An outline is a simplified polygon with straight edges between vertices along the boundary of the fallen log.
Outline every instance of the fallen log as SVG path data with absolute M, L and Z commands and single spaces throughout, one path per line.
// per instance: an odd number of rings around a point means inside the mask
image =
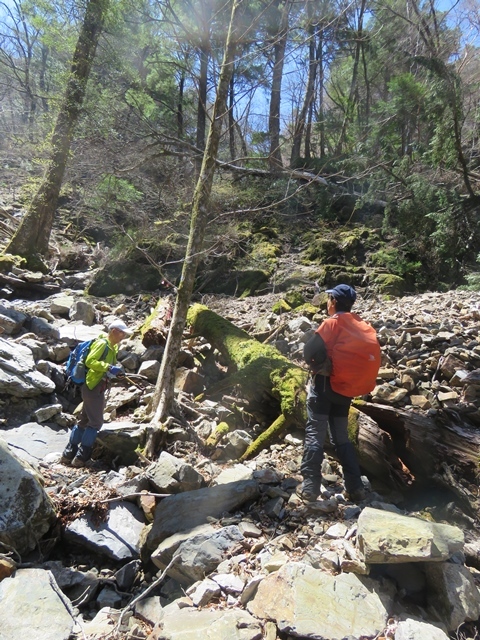
M 154 310 L 146 320 L 140 330 L 142 338 L 142 345 L 146 348 L 153 346 L 165 346 L 169 327 L 172 316 L 173 308 L 173 300 L 172 296 L 167 296 L 159 299 Z
M 364 413 L 373 418 L 383 432 L 390 435 L 396 455 L 415 480 L 415 486 L 435 485 L 443 487 L 456 495 L 462 504 L 466 506 L 472 515 L 476 515 L 480 506 L 478 485 L 480 478 L 480 432 L 477 427 L 468 424 L 460 419 L 456 421 L 453 412 L 439 411 L 433 418 L 416 412 L 382 405 L 359 401 L 355 401 L 354 405 Z
M 61 291 L 61 287 L 58 285 L 43 283 L 36 283 L 27 281 L 16 277 L 3 274 L 0 274 L 0 284 L 4 284 L 9 285 L 13 290 L 20 289 L 23 293 L 26 290 L 43 293 L 50 295 Z
M 253 457 L 263 448 L 274 442 L 292 425 L 304 426 L 306 417 L 305 411 L 307 371 L 291 362 L 271 345 L 263 344 L 252 338 L 244 331 L 202 305 L 196 304 L 189 309 L 186 321 L 193 333 L 202 335 L 221 353 L 227 364 L 229 375 L 223 380 L 208 389 L 205 395 L 214 395 L 227 391 L 237 385 L 241 386 L 243 395 L 253 400 L 261 400 L 265 394 L 278 401 L 279 415 L 273 422 L 250 446 L 242 457 L 243 460 Z

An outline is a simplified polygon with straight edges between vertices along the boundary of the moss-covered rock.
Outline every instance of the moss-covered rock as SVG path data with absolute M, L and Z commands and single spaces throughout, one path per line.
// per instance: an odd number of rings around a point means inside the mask
M 141 291 L 152 291 L 159 288 L 161 280 L 159 273 L 154 267 L 131 260 L 121 260 L 107 263 L 103 268 L 98 270 L 88 288 L 87 294 L 97 296 L 107 296 L 121 293 L 128 294 L 137 293 Z
M 295 311 L 311 319 L 318 314 L 319 310 L 318 307 L 313 304 L 309 303 L 305 303 L 299 307 L 296 308 Z
M 257 294 L 257 290 L 265 286 L 268 282 L 269 276 L 268 272 L 258 269 L 247 269 L 228 272 L 223 274 L 223 276 L 209 281 L 207 285 L 203 287 L 202 292 L 209 293 L 224 294 L 239 297 L 243 297 Z
M 281 299 L 274 303 L 275 304 L 271 307 L 274 314 L 280 315 L 283 313 L 288 312 L 292 310 L 291 306 L 283 299 Z
M 292 309 L 295 309 L 305 303 L 304 296 L 297 290 L 286 292 L 285 297 L 285 301 L 289 304 Z
M 391 274 L 378 274 L 373 278 L 373 283 L 378 292 L 385 295 L 400 296 L 404 294 L 406 290 L 406 283 L 404 279 L 398 276 Z
M 25 259 L 17 255 L 8 254 L 0 254 L 0 272 L 5 274 L 11 271 L 12 267 L 20 267 L 25 264 Z

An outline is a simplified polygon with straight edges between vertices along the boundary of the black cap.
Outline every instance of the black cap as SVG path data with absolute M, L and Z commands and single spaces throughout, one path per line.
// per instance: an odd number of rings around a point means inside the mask
M 334 299 L 339 301 L 342 300 L 353 304 L 356 300 L 357 295 L 354 288 L 346 284 L 339 284 L 332 289 L 326 290 L 326 293 L 331 295 Z

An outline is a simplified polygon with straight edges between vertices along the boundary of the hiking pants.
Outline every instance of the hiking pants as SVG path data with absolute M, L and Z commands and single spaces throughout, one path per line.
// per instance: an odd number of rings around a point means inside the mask
M 69 441 L 72 446 L 92 447 L 103 424 L 103 417 L 106 401 L 105 395 L 107 386 L 106 381 L 102 380 L 92 389 L 89 389 L 86 384 L 82 385 L 81 390 L 83 405 L 78 424 L 72 430 Z
M 305 429 L 304 450 L 301 466 L 301 472 L 304 479 L 308 479 L 319 489 L 321 481 L 321 468 L 323 457 L 323 448 L 329 427 L 331 439 L 343 469 L 346 491 L 351 492 L 362 487 L 361 474 L 354 446 L 348 439 L 348 416 L 351 399 L 336 393 L 331 389 L 329 377 L 317 375 L 309 382 L 307 397 L 307 421 Z

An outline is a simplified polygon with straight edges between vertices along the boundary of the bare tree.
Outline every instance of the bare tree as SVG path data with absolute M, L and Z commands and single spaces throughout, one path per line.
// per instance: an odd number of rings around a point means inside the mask
M 223 60 L 218 83 L 211 124 L 204 153 L 202 166 L 193 197 L 189 238 L 180 283 L 178 288 L 175 306 L 161 368 L 152 401 L 152 428 L 147 445 L 147 455 L 153 456 L 162 422 L 172 411 L 174 402 L 174 382 L 176 365 L 181 346 L 182 337 L 192 293 L 198 265 L 202 254 L 205 231 L 209 218 L 208 207 L 212 186 L 223 120 L 228 110 L 227 103 L 228 88 L 233 70 L 238 39 L 238 29 L 237 18 L 242 0 L 234 0 Z
M 31 267 L 42 268 L 43 264 L 40 257 L 47 254 L 60 190 L 76 123 L 79 117 L 91 68 L 95 55 L 98 42 L 110 0 L 88 0 L 83 22 L 73 57 L 70 75 L 61 107 L 56 122 L 52 139 L 52 151 L 51 158 L 42 182 L 16 232 L 4 251 L 19 255 L 25 258 Z

